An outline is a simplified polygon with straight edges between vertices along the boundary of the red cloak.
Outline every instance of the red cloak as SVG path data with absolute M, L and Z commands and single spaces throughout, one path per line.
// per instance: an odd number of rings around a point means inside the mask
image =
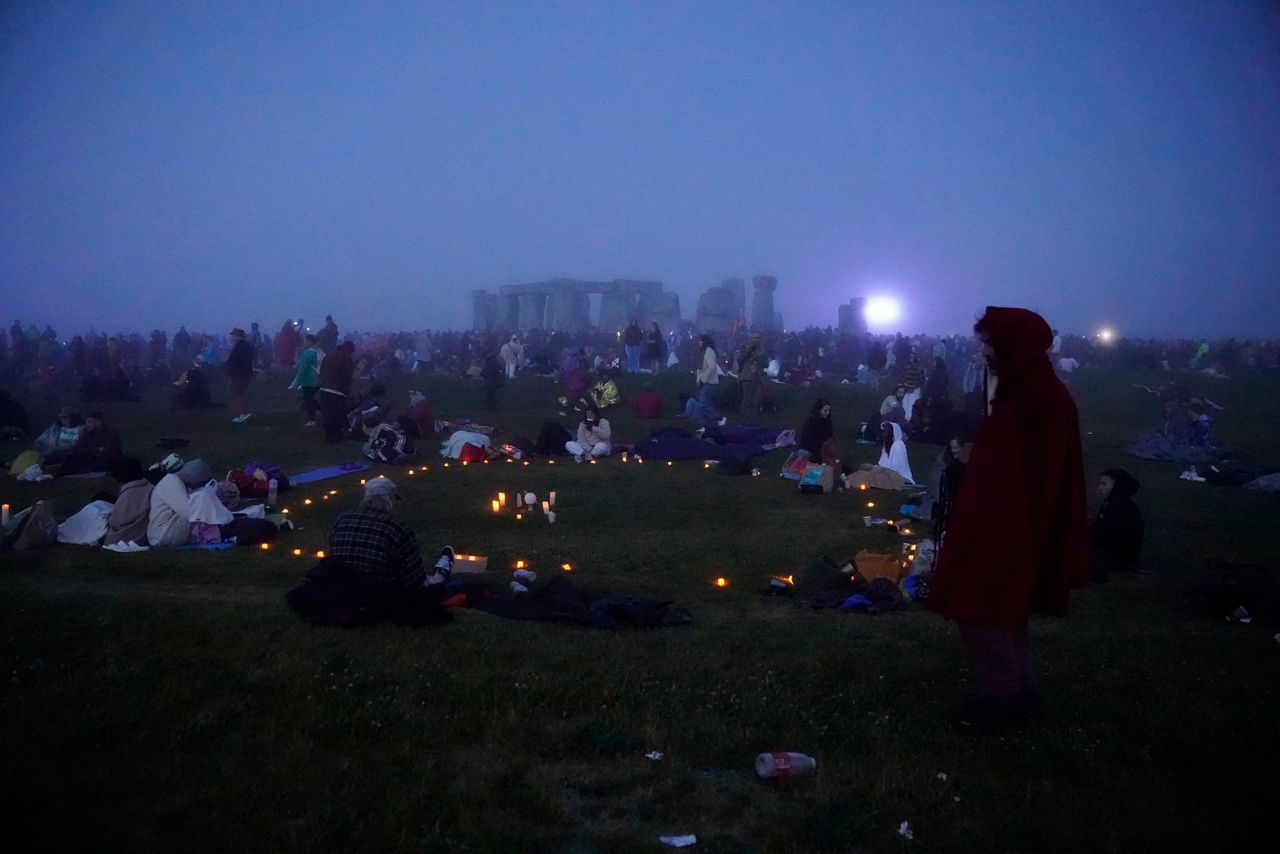
M 1031 611 L 1052 616 L 1065 614 L 1070 590 L 1088 583 L 1087 511 L 1078 416 L 1074 401 L 1053 370 L 1046 353 L 1052 342 L 1052 330 L 1040 315 L 1024 309 L 989 307 L 982 321 L 994 349 L 998 380 L 990 414 L 978 430 L 947 530 L 927 600 L 930 609 L 957 622 L 994 625 L 1010 629 L 1025 629 Z

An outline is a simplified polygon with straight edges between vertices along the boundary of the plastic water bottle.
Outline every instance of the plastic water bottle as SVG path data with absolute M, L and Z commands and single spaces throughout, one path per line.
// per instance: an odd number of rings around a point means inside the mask
M 271 478 L 268 482 L 268 488 L 267 505 L 270 507 L 275 507 L 277 502 L 278 488 L 278 480 L 275 478 Z
M 816 759 L 805 754 L 793 752 L 760 753 L 755 759 L 755 769 L 759 777 L 767 779 L 772 778 L 782 778 L 809 774 L 815 770 L 817 764 Z

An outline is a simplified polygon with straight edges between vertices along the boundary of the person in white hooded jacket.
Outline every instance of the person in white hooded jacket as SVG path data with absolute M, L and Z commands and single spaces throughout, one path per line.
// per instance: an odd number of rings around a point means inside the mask
M 175 472 L 164 476 L 151 492 L 150 515 L 147 530 L 147 542 L 153 547 L 172 547 L 185 545 L 190 541 L 189 496 L 187 486 Z
M 882 453 L 879 460 L 878 465 L 896 472 L 904 478 L 909 483 L 914 483 L 914 478 L 911 470 L 903 437 L 902 427 L 897 422 L 885 421 L 881 424 L 882 434 Z

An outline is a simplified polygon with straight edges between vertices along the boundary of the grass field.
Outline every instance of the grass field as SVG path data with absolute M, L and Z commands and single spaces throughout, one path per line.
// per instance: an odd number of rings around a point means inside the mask
M 579 585 L 680 601 L 695 614 L 691 626 L 616 633 L 462 613 L 445 628 L 329 630 L 302 624 L 282 602 L 308 564 L 287 549 L 320 547 L 332 518 L 356 500 L 357 477 L 325 482 L 340 494 L 305 509 L 298 500 L 321 495 L 319 485 L 287 495 L 301 527 L 268 552 L 114 554 L 78 547 L 0 555 L 0 650 L 7 675 L 0 690 L 0 762 L 8 837 L 29 850 L 267 850 L 656 851 L 660 834 L 697 833 L 699 851 L 1151 851 L 1255 848 L 1280 792 L 1280 649 L 1269 628 L 1194 620 L 1175 610 L 1178 585 L 1212 556 L 1277 564 L 1280 499 L 1177 480 L 1178 467 L 1124 459 L 1116 445 L 1155 423 L 1157 403 L 1129 386 L 1153 378 L 1083 372 L 1072 379 L 1084 422 L 1089 483 L 1105 467 L 1122 463 L 1138 476 L 1157 577 L 1124 578 L 1077 593 L 1067 619 L 1035 621 L 1033 631 L 1048 706 L 1042 723 L 1004 738 L 965 740 L 950 733 L 945 711 L 967 695 L 965 662 L 954 627 L 921 610 L 871 616 L 810 610 L 757 594 L 770 575 L 801 571 L 817 557 L 893 545 L 861 524 L 867 493 L 806 497 L 777 475 L 783 452 L 762 458 L 763 477 L 724 477 L 698 463 L 442 466 L 431 441 L 419 450 L 428 471 L 398 478 L 406 517 L 429 553 L 445 542 L 504 566 L 520 556 L 545 575 L 567 560 Z M 257 456 L 294 470 L 338 461 L 275 378 L 254 384 L 255 418 L 233 427 L 226 411 L 171 415 L 159 397 L 105 408 L 131 450 L 154 462 L 160 436 L 185 436 L 218 472 Z M 1221 404 L 1219 438 L 1280 469 L 1275 440 L 1280 404 L 1274 380 L 1188 380 Z M 530 437 L 554 414 L 550 381 L 523 378 L 505 388 L 495 422 Z M 391 384 L 401 406 L 411 384 L 427 392 L 439 415 L 484 419 L 481 390 L 451 377 Z M 493 517 L 487 502 L 500 489 L 558 490 L 558 524 Z M 8 478 L 0 488 L 15 509 L 51 495 L 62 518 L 108 482 L 17 483 Z M 827 389 L 848 457 L 871 462 L 876 449 L 851 442 L 859 416 L 874 405 L 870 392 L 842 385 Z M 753 755 L 780 748 L 816 755 L 817 774 L 776 785 L 754 777 Z M 782 388 L 776 426 L 798 426 L 816 393 Z M 47 423 L 63 400 L 45 394 L 29 404 L 36 423 Z M 615 437 L 641 439 L 648 428 L 617 414 Z M 911 463 L 922 478 L 938 448 L 914 446 Z M 661 378 L 669 404 L 688 377 Z M 871 500 L 895 507 L 898 496 L 873 492 Z

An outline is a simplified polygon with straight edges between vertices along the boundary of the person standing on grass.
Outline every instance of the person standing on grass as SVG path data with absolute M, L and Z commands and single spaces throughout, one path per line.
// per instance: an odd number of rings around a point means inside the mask
M 246 399 L 247 391 L 253 377 L 254 363 L 254 349 L 247 339 L 245 331 L 237 327 L 230 332 L 234 343 L 225 365 L 226 372 L 229 382 L 229 395 L 231 407 L 238 414 L 232 419 L 234 423 L 242 423 L 248 420 L 252 414 L 248 407 Z
M 318 340 L 316 335 L 309 333 L 304 337 L 305 347 L 298 360 L 298 369 L 289 388 L 301 390 L 301 405 L 307 419 L 305 426 L 315 426 L 318 409 L 317 396 L 320 386 L 320 365 L 322 357 L 318 347 Z
M 627 373 L 639 373 L 641 348 L 644 340 L 644 334 L 637 321 L 634 317 L 628 325 L 624 333 L 623 341 L 627 364 Z
M 324 357 L 320 365 L 320 390 L 317 396 L 327 442 L 334 443 L 341 441 L 347 423 L 348 397 L 354 375 L 354 344 L 348 340 Z
M 980 696 L 956 710 L 951 721 L 960 732 L 993 733 L 1039 715 L 1039 692 L 1033 671 L 1028 623 L 1031 612 L 1060 617 L 1067 611 L 1069 592 L 1090 580 L 1084 474 L 1077 406 L 1054 372 L 1047 355 L 1053 335 L 1044 318 L 1026 309 L 989 307 L 975 326 L 994 386 L 987 417 L 979 427 L 950 519 L 927 601 L 930 610 L 957 622 L 977 679 Z
M 727 419 L 720 416 L 714 405 L 713 398 L 719 379 L 720 370 L 717 360 L 717 355 L 712 337 L 708 334 L 702 334 L 699 339 L 700 353 L 699 367 L 696 373 L 698 388 L 698 404 L 701 419 L 707 427 L 713 424 L 723 426 Z

